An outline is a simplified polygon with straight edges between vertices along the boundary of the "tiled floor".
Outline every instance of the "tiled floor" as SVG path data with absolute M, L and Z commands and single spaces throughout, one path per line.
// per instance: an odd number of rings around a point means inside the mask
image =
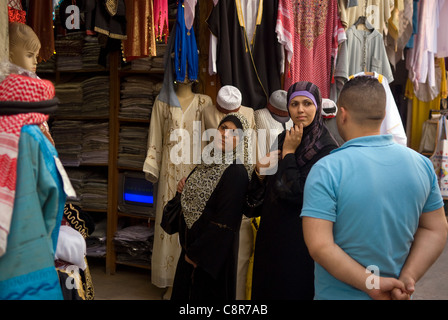
M 113 275 L 106 275 L 105 270 L 105 260 L 89 260 L 96 300 L 161 300 L 166 289 L 158 288 L 151 284 L 150 277 L 150 270 L 142 269 L 120 265 L 117 266 L 117 272 Z M 416 300 L 448 300 L 448 243 L 442 255 L 430 269 L 427 273 L 417 284 L 415 294 L 413 298 Z
M 111 275 L 106 274 L 105 269 L 105 260 L 101 259 L 88 259 L 95 293 L 95 300 L 161 300 L 166 290 L 154 286 L 150 280 L 150 270 L 143 269 L 121 265 L 117 265 L 117 270 L 115 274 Z

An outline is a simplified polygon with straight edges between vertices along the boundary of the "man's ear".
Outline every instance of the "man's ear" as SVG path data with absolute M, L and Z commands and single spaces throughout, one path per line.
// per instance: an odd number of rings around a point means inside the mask
M 339 116 L 341 121 L 343 122 L 341 123 L 345 123 L 346 122 L 348 117 L 348 113 L 346 108 L 342 106 L 338 106 L 338 116 Z

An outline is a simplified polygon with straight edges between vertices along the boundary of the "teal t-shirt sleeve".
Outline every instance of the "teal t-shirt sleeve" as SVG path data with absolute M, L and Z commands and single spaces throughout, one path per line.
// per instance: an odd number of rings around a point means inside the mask
M 425 159 L 426 162 L 429 167 L 431 174 L 432 183 L 431 184 L 431 189 L 426 202 L 422 210 L 423 213 L 428 212 L 430 212 L 438 209 L 444 206 L 443 199 L 441 195 L 440 188 L 439 189 L 438 179 L 434 171 L 432 163 L 429 160 Z
M 334 222 L 336 221 L 336 211 L 337 207 L 336 202 L 337 198 L 335 193 L 336 187 L 334 183 L 335 180 L 330 170 L 324 165 L 317 163 L 312 168 L 308 176 L 305 184 L 303 205 L 301 213 L 302 218 L 304 216 L 328 220 Z

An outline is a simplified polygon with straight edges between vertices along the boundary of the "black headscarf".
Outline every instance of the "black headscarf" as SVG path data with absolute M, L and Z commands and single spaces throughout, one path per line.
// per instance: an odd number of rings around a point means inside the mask
M 307 91 L 313 95 L 317 104 L 315 116 L 311 124 L 304 128 L 301 144 L 300 144 L 295 153 L 298 165 L 302 166 L 311 159 L 324 147 L 323 143 L 319 141 L 325 129 L 322 114 L 322 97 L 319 88 L 313 83 L 306 81 L 300 81 L 291 85 L 287 93 L 288 113 L 289 111 L 289 101 L 292 94 L 298 91 Z M 283 131 L 278 137 L 278 149 L 282 149 L 284 141 L 286 135 L 286 131 Z

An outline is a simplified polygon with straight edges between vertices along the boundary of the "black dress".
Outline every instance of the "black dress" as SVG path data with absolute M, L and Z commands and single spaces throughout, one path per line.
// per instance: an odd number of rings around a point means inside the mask
M 260 216 L 260 225 L 256 237 L 254 257 L 252 291 L 252 300 L 260 300 L 264 299 L 271 300 L 312 300 L 314 296 L 314 264 L 305 244 L 302 231 L 302 222 L 300 216 L 303 200 L 303 194 L 306 178 L 313 165 L 320 159 L 338 146 L 328 130 L 325 128 L 320 140 L 325 145 L 314 157 L 303 166 L 299 167 L 297 163 L 295 154 L 289 154 L 279 161 L 278 169 L 275 175 L 266 176 L 262 181 L 254 174 L 249 185 L 248 198 L 248 204 L 252 207 L 246 215 L 253 217 Z M 281 134 L 279 140 L 279 149 L 282 150 Z
M 236 1 L 220 1 L 213 7 L 209 16 L 206 21 L 212 34 L 217 37 L 218 44 L 217 49 L 217 71 L 219 75 L 221 85 L 232 85 L 238 88 L 243 94 L 241 104 L 257 110 L 266 107 L 270 96 L 275 91 L 282 88 L 282 72 L 280 63 L 273 63 L 281 60 L 282 52 L 282 46 L 277 40 L 277 35 L 275 29 L 277 21 L 278 0 L 271 0 L 259 3 L 262 8 L 261 23 L 256 25 L 256 31 L 253 39 L 248 39 L 244 25 L 240 23 Z
M 224 171 L 219 182 L 210 197 L 201 216 L 188 230 L 182 217 L 179 237 L 182 248 L 176 271 L 173 285 L 172 300 L 231 300 L 236 298 L 236 276 L 240 226 L 245 207 L 246 195 L 249 179 L 246 168 L 241 164 L 232 164 Z M 195 268 L 185 261 L 185 254 L 199 266 Z

